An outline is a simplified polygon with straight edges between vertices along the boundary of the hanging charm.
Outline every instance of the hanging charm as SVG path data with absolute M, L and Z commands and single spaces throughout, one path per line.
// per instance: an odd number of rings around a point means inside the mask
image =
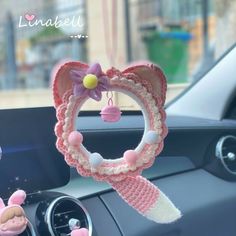
M 164 193 L 155 185 L 148 180 L 141 176 L 143 170 L 150 167 L 154 162 L 156 156 L 160 154 L 164 145 L 163 141 L 167 134 L 167 128 L 165 122 L 166 118 L 164 108 L 166 89 L 167 88 L 165 76 L 159 67 L 152 64 L 137 64 L 127 68 L 118 74 L 114 68 L 107 71 L 106 73 L 101 70 L 101 66 L 92 66 L 92 74 L 89 66 L 80 62 L 70 62 L 62 66 L 59 70 L 54 81 L 53 92 L 58 121 L 55 130 L 57 138 L 57 148 L 64 156 L 67 163 L 71 166 L 75 167 L 82 176 L 91 176 L 96 180 L 108 182 L 126 202 L 144 216 L 158 223 L 169 223 L 175 221 L 181 217 L 181 213 Z M 113 91 L 118 91 L 123 93 L 134 99 L 141 108 L 142 113 L 144 117 L 144 133 L 139 145 L 131 150 L 126 150 L 122 157 L 108 159 L 104 159 L 98 152 L 91 153 L 83 144 L 83 139 L 77 131 L 76 122 L 79 112 L 85 101 L 90 98 L 94 98 L 90 88 L 85 90 L 81 93 L 81 74 L 84 71 L 88 74 L 96 75 L 98 79 L 98 86 L 104 89 L 104 81 L 109 81 L 109 87 L 107 90 L 108 105 L 101 110 L 101 116 L 104 121 L 109 122 L 114 122 L 119 120 L 121 115 L 119 108 L 113 105 L 112 94 L 109 93 Z M 80 233 L 77 228 L 73 233 Z M 76 71 L 76 76 L 70 71 Z M 101 95 L 95 98 L 101 98 Z
M 116 122 L 120 120 L 122 112 L 120 110 L 118 106 L 113 105 L 113 94 L 111 91 L 111 95 L 110 98 L 108 93 L 107 92 L 108 104 L 108 105 L 103 108 L 100 113 L 102 120 L 106 122 Z

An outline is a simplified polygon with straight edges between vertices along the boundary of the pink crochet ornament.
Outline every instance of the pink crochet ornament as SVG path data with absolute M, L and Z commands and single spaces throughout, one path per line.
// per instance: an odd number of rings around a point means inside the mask
M 26 193 L 22 190 L 18 190 L 12 194 L 8 201 L 8 206 L 5 206 L 5 205 L 2 199 L 0 197 L 0 236 L 15 236 L 20 234 L 26 229 L 28 221 L 25 215 L 25 213 L 23 209 L 20 205 L 22 205 L 26 197 Z
M 147 64 L 135 65 L 128 68 L 121 72 L 116 69 L 112 68 L 105 73 L 99 64 L 95 64 L 89 67 L 88 65 L 80 62 L 67 62 L 58 71 L 54 79 L 53 90 L 54 101 L 57 114 L 58 121 L 55 128 L 57 139 L 56 145 L 58 149 L 64 156 L 66 161 L 70 166 L 75 167 L 82 176 L 92 176 L 95 180 L 102 181 L 107 181 L 129 205 L 136 209 L 139 213 L 156 222 L 161 223 L 169 223 L 174 221 L 181 217 L 181 213 L 173 204 L 164 193 L 146 179 L 141 176 L 142 171 L 152 165 L 156 156 L 163 150 L 163 140 L 167 134 L 167 128 L 165 124 L 165 113 L 163 108 L 165 100 L 166 90 L 166 82 L 165 77 L 160 68 L 152 64 Z M 109 91 L 121 92 L 127 95 L 136 101 L 140 106 L 144 117 L 145 125 L 144 133 L 141 141 L 134 150 L 127 150 L 119 159 L 105 159 L 98 153 L 90 153 L 84 146 L 82 136 L 76 129 L 75 122 L 81 107 L 87 99 L 91 98 L 96 100 L 100 100 L 102 96 L 102 91 Z

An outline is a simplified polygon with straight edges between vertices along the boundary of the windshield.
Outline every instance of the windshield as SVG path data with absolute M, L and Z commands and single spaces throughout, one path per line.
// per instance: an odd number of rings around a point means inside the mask
M 215 0 L 132 0 L 118 1 L 114 7 L 110 1 L 60 0 L 41 0 L 35 1 L 25 0 L 19 1 L 5 0 L 0 2 L 1 13 L 0 20 L 0 109 L 35 107 L 49 106 L 53 105 L 52 95 L 50 90 L 52 69 L 59 63 L 72 60 L 79 60 L 89 63 L 98 62 L 106 69 L 114 66 L 119 69 L 124 68 L 131 63 L 137 61 L 150 61 L 160 65 L 167 77 L 168 82 L 167 103 L 193 82 L 199 79 L 203 73 L 211 67 L 214 63 L 236 40 L 236 33 L 235 29 L 236 21 L 236 1 L 230 0 L 225 1 Z M 113 101 L 124 110 L 138 110 L 139 106 L 124 94 L 116 93 Z M 88 101 L 83 105 L 83 110 L 99 110 L 106 102 L 106 96 L 99 104 L 95 101 Z

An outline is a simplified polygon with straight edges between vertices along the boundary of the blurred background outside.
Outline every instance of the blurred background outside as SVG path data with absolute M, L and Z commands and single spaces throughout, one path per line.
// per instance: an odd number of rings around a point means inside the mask
M 109 19 L 104 26 L 102 4 L 103 0 L 23 0 L 19 1 L 11 0 L 0 0 L 0 6 L 1 12 L 0 21 L 0 109 L 9 108 L 47 106 L 52 105 L 51 84 L 51 71 L 55 65 L 63 60 L 79 60 L 90 63 L 99 61 L 104 69 L 108 69 L 110 66 L 108 57 L 106 53 L 106 47 L 110 40 L 106 36 L 106 27 L 111 28 L 111 0 L 106 1 L 109 3 L 107 14 Z M 227 49 L 236 42 L 236 0 L 119 0 L 117 4 L 118 23 L 117 30 L 118 53 L 115 67 L 121 69 L 133 61 L 148 60 L 160 65 L 163 69 L 168 79 L 168 86 L 167 101 L 171 100 L 191 83 L 201 77 Z M 134 110 L 139 108 L 133 101 L 123 94 L 115 94 L 115 103 L 125 110 Z M 58 19 L 71 21 L 61 27 L 37 25 L 29 26 L 36 21 L 46 22 L 50 18 L 52 22 Z M 83 109 L 88 110 L 98 110 L 98 105 L 93 101 L 87 101 Z M 73 28 L 70 24 L 73 20 L 78 25 Z M 98 104 L 102 107 L 106 102 L 106 98 Z

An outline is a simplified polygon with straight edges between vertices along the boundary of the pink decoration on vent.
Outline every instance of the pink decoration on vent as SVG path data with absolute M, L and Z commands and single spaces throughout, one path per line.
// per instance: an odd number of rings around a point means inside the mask
M 23 203 L 26 197 L 26 193 L 22 190 L 18 190 L 12 194 L 8 201 L 8 206 L 5 206 L 5 205 L 2 199 L 0 197 L 0 236 L 14 236 L 22 233 L 26 228 L 28 221 L 25 215 L 25 213 L 22 207 L 21 206 Z
M 84 228 L 79 228 L 81 229 L 76 229 L 71 232 L 71 236 L 89 236 L 89 232 L 88 229 Z

